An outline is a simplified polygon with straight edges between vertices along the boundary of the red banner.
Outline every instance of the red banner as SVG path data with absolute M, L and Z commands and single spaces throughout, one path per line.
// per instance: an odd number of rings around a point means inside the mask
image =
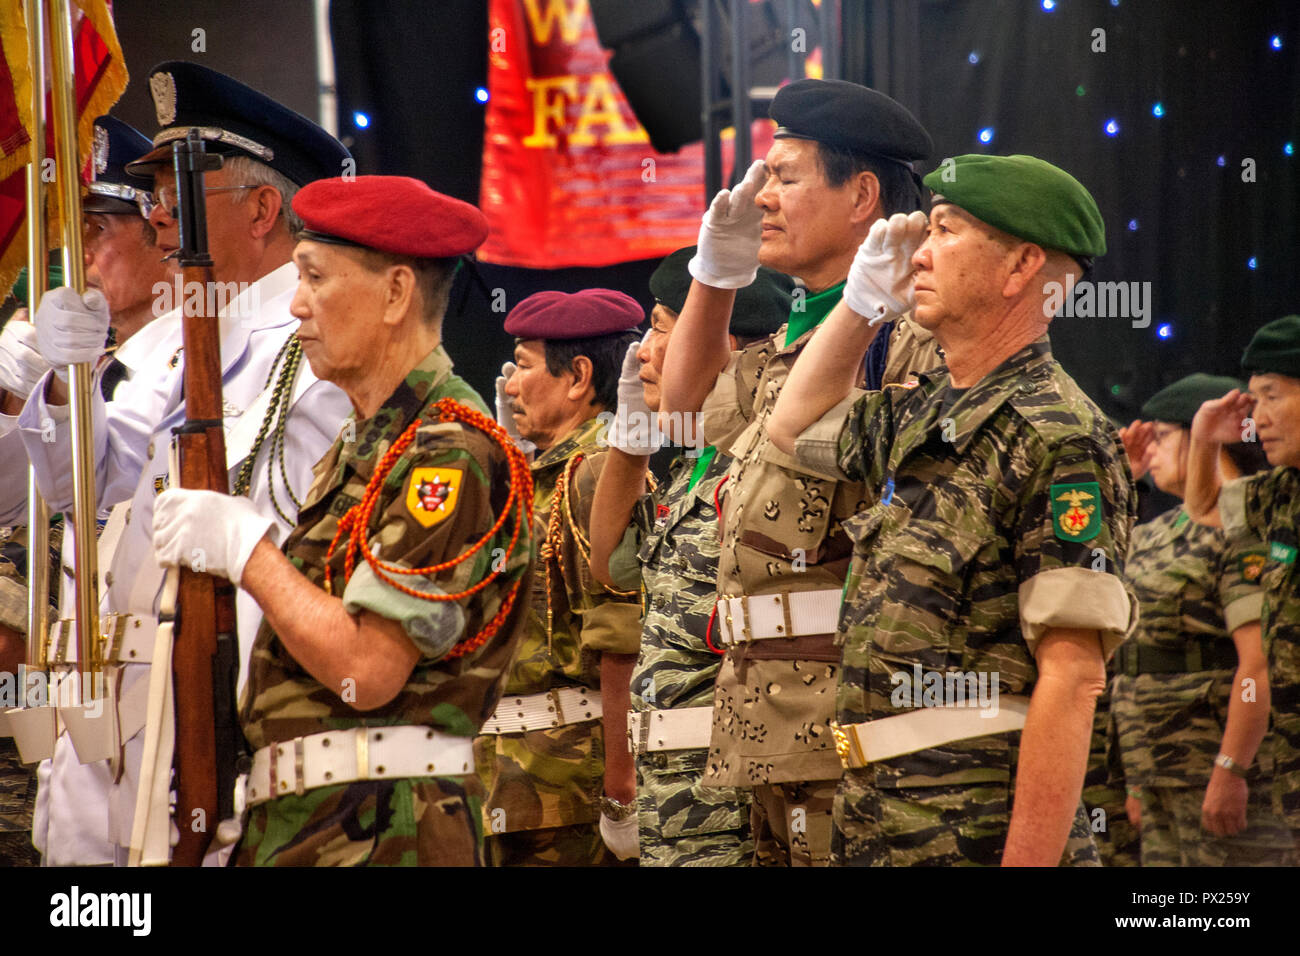
M 490 223 L 490 236 L 477 253 L 483 261 L 530 268 L 593 267 L 661 256 L 695 241 L 703 208 L 703 144 L 690 144 L 675 155 L 655 152 L 608 68 L 609 54 L 599 44 L 587 0 L 489 0 L 489 87 L 480 204 Z M 755 156 L 762 156 L 771 141 L 769 121 L 756 122 Z M 731 138 L 724 139 L 724 164 L 730 164 Z

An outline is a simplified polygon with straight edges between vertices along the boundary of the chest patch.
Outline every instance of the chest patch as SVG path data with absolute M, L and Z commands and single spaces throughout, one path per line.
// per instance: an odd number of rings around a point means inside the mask
M 1053 484 L 1050 488 L 1053 517 L 1053 528 L 1057 538 L 1068 541 L 1086 541 L 1096 537 L 1101 532 L 1100 490 L 1097 482 L 1086 482 L 1071 484 Z
M 1269 549 L 1269 557 L 1273 560 L 1286 565 L 1291 565 L 1296 562 L 1297 554 L 1297 548 L 1278 541 L 1271 541 Z
M 423 527 L 432 527 L 449 517 L 454 512 L 463 478 L 463 469 L 449 467 L 425 467 L 413 469 L 409 479 L 406 501 L 409 512 Z

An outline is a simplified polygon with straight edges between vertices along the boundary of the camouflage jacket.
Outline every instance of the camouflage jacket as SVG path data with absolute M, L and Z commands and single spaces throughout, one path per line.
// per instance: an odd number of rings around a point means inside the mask
M 706 645 L 705 638 L 716 600 L 716 582 L 719 548 L 714 494 L 731 462 L 720 453 L 714 457 L 693 489 L 688 487 L 697 459 L 681 457 L 672 463 L 668 487 L 656 494 L 643 497 L 634 515 L 639 533 L 644 615 L 640 652 L 631 681 L 633 710 L 712 706 L 715 679 L 721 658 Z
M 600 654 L 636 654 L 640 635 L 639 610 L 635 592 L 621 594 L 608 590 L 591 575 L 587 532 L 595 486 L 604 457 L 600 444 L 604 424 L 591 418 L 537 457 L 531 466 L 534 480 L 534 546 L 537 556 L 525 631 L 510 670 L 506 695 L 531 695 L 569 686 L 599 689 Z M 599 814 L 596 802 L 603 791 L 604 745 L 600 720 L 523 733 L 479 736 L 475 742 L 476 763 L 489 793 L 484 805 L 488 833 L 547 828 L 597 821 Z
M 1258 540 L 1231 541 L 1223 530 L 1195 524 L 1180 506 L 1134 529 L 1125 575 L 1136 595 L 1140 609 L 1139 626 L 1128 642 L 1142 646 L 1182 652 L 1194 638 L 1229 641 L 1234 630 L 1259 618 L 1263 598 L 1258 578 L 1264 555 Z M 1206 786 L 1221 744 L 1235 669 L 1217 668 L 1188 673 L 1119 674 L 1114 681 L 1112 707 L 1119 738 L 1126 783 L 1131 786 Z
M 1107 656 L 1130 630 L 1135 603 L 1120 578 L 1137 505 L 1126 458 L 1106 418 L 1053 359 L 1045 336 L 1021 350 L 968 390 L 951 393 L 946 368 L 922 375 L 920 385 L 869 394 L 832 410 L 800 436 L 795 451 L 815 467 L 837 471 L 869 488 L 869 506 L 845 525 L 855 544 L 837 636 L 843 652 L 836 706 L 839 723 L 856 723 L 885 718 L 938 702 L 922 691 L 951 672 L 971 676 L 953 689 L 970 692 L 965 706 L 992 704 L 992 693 L 1030 695 L 1037 677 L 1035 651 L 1045 632 L 1056 627 L 1098 630 Z M 1020 732 L 962 740 L 871 764 L 866 771 L 883 788 L 1013 780 Z
M 426 725 L 456 736 L 473 736 L 496 706 L 526 611 L 530 529 L 522 528 L 516 547 L 490 585 L 455 603 L 423 601 L 384 584 L 361 559 L 345 587 L 344 541 L 329 558 L 333 589 L 352 613 L 364 609 L 401 622 L 421 654 L 404 688 L 386 705 L 362 713 L 341 698 L 346 689 L 323 686 L 289 654 L 270 625 L 264 620 L 252 650 L 251 670 L 242 705 L 242 725 L 253 748 L 321 731 L 361 726 Z M 413 441 L 396 461 L 383 484 L 368 532 L 368 545 L 383 561 L 406 568 L 425 567 L 454 559 L 483 538 L 503 511 L 510 484 L 508 459 L 495 440 L 473 426 L 456 422 L 440 423 L 434 403 L 448 397 L 487 416 L 479 396 L 453 372 L 451 360 L 440 346 L 415 368 L 374 416 L 356 424 L 354 440 L 338 442 L 316 466 L 314 482 L 300 512 L 298 525 L 281 550 L 312 583 L 323 587 L 325 561 L 341 517 L 360 500 L 379 460 L 418 417 L 422 423 Z M 470 558 L 433 577 L 401 576 L 406 587 L 460 594 L 492 573 L 493 561 L 506 553 L 514 523 L 508 517 L 499 532 Z M 476 636 L 498 612 L 510 588 L 522 589 L 511 612 L 492 638 L 476 650 L 454 658 L 446 656 L 458 641 Z
M 1257 538 L 1266 550 L 1266 558 L 1260 579 L 1264 592 L 1261 624 L 1269 671 L 1275 759 L 1274 779 L 1281 810 L 1292 829 L 1300 829 L 1300 561 L 1300 469 L 1281 467 L 1225 484 L 1219 496 L 1219 511 L 1224 528 L 1234 540 Z

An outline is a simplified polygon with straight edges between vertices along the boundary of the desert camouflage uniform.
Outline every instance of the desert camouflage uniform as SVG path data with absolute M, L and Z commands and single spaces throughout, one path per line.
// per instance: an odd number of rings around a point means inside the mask
M 838 589 L 843 586 L 852 546 L 841 525 L 866 505 L 866 488 L 823 469 L 811 469 L 777 449 L 767 437 L 766 420 L 795 361 L 816 329 L 807 322 L 825 317 L 842 296 L 842 285 L 804 300 L 804 315 L 790 314 L 807 329 L 787 344 L 789 326 L 733 355 L 701 409 L 706 440 L 733 456 L 722 505 L 718 592 L 721 597 Z M 755 641 L 727 651 L 718 674 L 712 737 L 705 777 L 706 785 L 755 788 L 751 819 L 757 865 L 826 865 L 829 861 L 831 801 L 841 769 L 830 731 L 839 658 L 831 633 Z M 942 363 L 935 340 L 905 319 L 896 326 L 886 370 L 903 382 Z
M 32 843 L 33 815 L 37 790 L 35 766 L 27 767 L 22 764 L 17 748 L 11 738 L 0 737 L 0 866 L 36 866 L 40 857 Z M 17 566 L 26 563 L 25 528 L 0 530 L 0 626 L 24 636 L 28 630 L 26 573 Z M 62 533 L 62 521 L 50 528 L 50 576 L 52 581 L 57 583 Z M 51 621 L 57 613 L 56 602 L 50 601 Z M 20 693 L 22 685 L 15 683 Z
M 1082 795 L 1090 826 L 1102 865 L 1108 867 L 1140 866 L 1140 840 L 1138 828 L 1134 827 L 1127 817 L 1125 783 L 1111 711 L 1112 681 L 1108 680 L 1108 687 L 1097 700 L 1087 769 Z M 1115 661 L 1113 656 L 1108 664 L 1108 677 L 1112 675 L 1111 667 Z
M 1296 560 L 1300 549 L 1300 469 L 1282 467 L 1225 484 L 1218 501 L 1223 527 L 1234 540 L 1249 536 L 1262 542 L 1267 554 L 1261 578 L 1264 594 L 1261 623 L 1270 679 L 1274 768 L 1273 806 L 1300 841 L 1300 563 Z
M 668 488 L 640 500 L 634 513 L 639 547 L 640 579 L 645 610 L 640 652 L 631 682 L 633 711 L 644 712 L 677 708 L 711 707 L 720 656 L 706 645 L 706 635 L 715 604 L 719 541 L 714 495 L 731 462 L 723 455 L 716 453 L 693 488 L 689 486 L 697 459 L 682 457 L 673 462 Z M 642 753 L 636 757 L 641 866 L 749 866 L 754 848 L 749 829 L 749 790 L 702 786 L 707 748 Z
M 402 623 L 421 654 L 403 689 L 388 704 L 361 713 L 340 698 L 340 688 L 324 687 L 290 656 L 268 622 L 264 622 L 253 647 L 249 682 L 242 705 L 242 726 L 252 748 L 328 730 L 399 725 L 423 725 L 456 737 L 472 737 L 495 707 L 525 614 L 530 530 L 525 527 L 499 578 L 479 592 L 454 604 L 417 601 L 381 582 L 361 560 L 344 590 L 344 547 L 338 547 L 330 561 L 334 590 L 353 614 L 364 608 Z M 417 417 L 423 422 L 413 442 L 396 461 L 383 486 L 368 532 L 380 559 L 406 567 L 424 567 L 453 559 L 480 541 L 503 511 L 510 483 L 507 458 L 495 440 L 473 426 L 440 422 L 433 403 L 448 397 L 487 416 L 479 396 L 452 372 L 451 360 L 440 346 L 415 368 L 375 415 L 357 424 L 355 441 L 337 443 L 317 465 L 314 482 L 283 551 L 312 583 L 323 586 L 326 552 L 346 511 L 360 500 L 377 463 Z M 243 865 L 478 865 L 481 861 L 481 783 L 474 773 L 348 783 L 280 797 L 254 807 L 237 863 Z M 461 592 L 484 579 L 510 539 L 514 521 L 509 517 L 497 534 L 469 559 L 433 579 L 441 593 Z M 516 583 L 522 590 L 512 613 L 484 646 L 454 659 L 446 656 L 456 643 L 479 634 Z M 450 484 L 443 514 L 430 521 L 419 486 L 438 477 Z M 407 586 L 428 587 L 428 577 L 408 577 Z M 461 473 L 447 481 L 451 468 Z
M 1246 830 L 1231 837 L 1217 837 L 1201 829 L 1201 806 L 1223 738 L 1235 676 L 1236 653 L 1231 634 L 1240 627 L 1260 619 L 1262 595 L 1258 580 L 1265 557 L 1259 541 L 1246 538 L 1230 541 L 1224 531 L 1194 523 L 1180 506 L 1134 530 L 1126 575 L 1139 601 L 1139 627 L 1116 656 L 1121 667 L 1113 685 L 1113 709 L 1127 786 L 1141 787 L 1141 865 L 1290 865 L 1292 836 L 1269 807 L 1272 780 L 1269 737 L 1260 746 L 1260 770 L 1250 778 Z M 1154 665 L 1140 657 L 1147 648 L 1173 655 L 1193 655 L 1183 672 L 1149 672 Z
M 1035 648 L 1051 627 L 1098 630 L 1107 656 L 1129 629 L 1135 604 L 1119 578 L 1137 500 L 1117 438 L 1105 418 L 1052 358 L 1046 336 L 1015 354 L 969 390 L 952 391 L 946 369 L 922 375 L 920 386 L 852 396 L 799 436 L 798 459 L 863 483 L 870 501 L 845 526 L 855 545 L 837 637 L 844 647 L 835 708 L 840 724 L 857 724 L 912 712 L 905 702 L 894 703 L 897 671 L 968 672 L 998 683 L 999 695 L 1031 696 L 1037 677 Z M 959 740 L 846 770 L 834 800 L 834 862 L 848 865 L 997 864 L 1005 844 L 1016 783 L 1020 730 Z M 1082 803 L 1063 858 L 1077 864 L 1098 862 Z
M 601 653 L 636 654 L 640 633 L 639 608 L 635 593 L 615 594 L 596 581 L 590 572 L 586 531 L 602 456 L 599 443 L 605 426 L 595 418 L 580 425 L 531 463 L 534 482 L 534 550 L 538 553 L 526 626 L 504 691 L 506 697 L 531 695 L 561 688 L 583 686 L 599 694 Z M 599 799 L 603 791 L 605 741 L 600 718 L 519 733 L 480 735 L 475 742 L 476 765 L 487 791 L 484 814 L 490 865 L 611 865 L 617 862 L 598 835 Z M 561 508 L 555 523 L 558 540 L 554 546 L 547 540 L 552 511 Z M 556 488 L 562 483 L 565 491 L 556 503 Z

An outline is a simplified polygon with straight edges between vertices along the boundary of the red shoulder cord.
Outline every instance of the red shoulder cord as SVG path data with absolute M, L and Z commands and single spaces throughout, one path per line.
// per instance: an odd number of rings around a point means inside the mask
M 508 559 L 517 545 L 521 527 L 531 528 L 533 509 L 533 481 L 528 461 L 504 429 L 492 419 L 450 398 L 435 403 L 440 422 L 460 421 L 485 433 L 503 449 L 509 462 L 510 486 L 508 497 L 496 522 L 478 542 L 453 559 L 426 567 L 408 569 L 378 559 L 366 545 L 366 534 L 385 479 L 414 438 L 424 420 L 418 418 L 392 445 L 378 463 L 360 502 L 344 514 L 325 557 L 325 586 L 327 593 L 332 593 L 330 560 L 342 536 L 348 534 L 345 556 L 345 582 L 352 576 L 357 552 L 363 556 L 377 577 L 401 592 L 421 600 L 450 602 L 459 601 L 481 590 L 503 573 Z M 513 532 L 505 551 L 506 560 L 480 582 L 461 592 L 452 594 L 430 594 L 402 585 L 393 575 L 434 576 L 458 565 L 480 551 L 497 533 L 513 510 L 515 517 Z M 478 649 L 499 631 L 514 605 L 522 582 L 518 580 L 511 588 L 497 613 L 478 634 L 455 645 L 445 656 L 453 659 Z

